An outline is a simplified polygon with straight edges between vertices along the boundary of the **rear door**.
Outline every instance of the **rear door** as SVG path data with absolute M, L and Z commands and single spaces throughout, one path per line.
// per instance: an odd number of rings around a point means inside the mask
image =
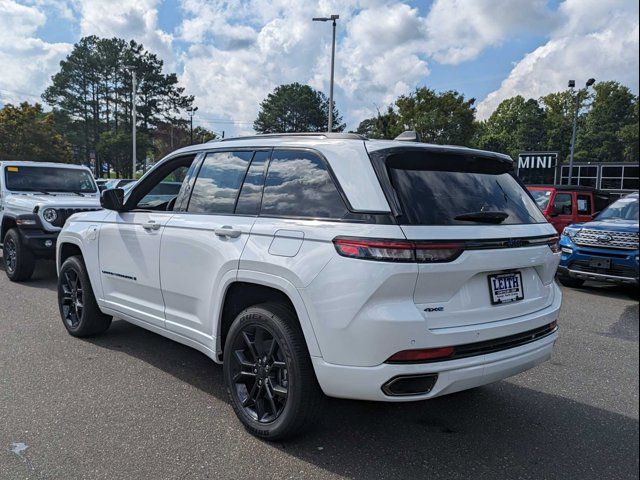
M 577 222 L 586 222 L 591 221 L 594 213 L 593 206 L 593 198 L 591 193 L 577 193 L 576 198 L 576 210 L 577 216 L 576 218 Z
M 192 188 L 191 198 L 183 211 L 177 212 L 168 222 L 162 239 L 160 263 L 160 275 L 165 306 L 166 328 L 212 348 L 215 335 L 215 319 L 219 306 L 216 302 L 223 296 L 217 293 L 225 281 L 237 271 L 239 260 L 254 222 L 262 190 L 264 174 L 270 151 L 237 150 L 212 152 L 206 155 Z
M 480 159 L 464 155 L 445 155 L 416 149 L 405 152 L 398 149 L 387 156 L 385 163 L 388 186 L 398 208 L 398 218 L 406 237 L 418 243 L 419 271 L 413 299 L 425 313 L 430 329 L 470 325 L 516 317 L 544 308 L 553 302 L 553 278 L 560 258 L 549 247 L 548 242 L 557 235 L 552 226 L 548 224 L 536 204 L 509 172 L 509 166 L 491 159 Z
M 553 223 L 557 231 L 561 233 L 565 227 L 575 222 L 575 203 L 574 201 L 575 193 L 571 192 L 557 192 L 554 199 L 552 209 Z

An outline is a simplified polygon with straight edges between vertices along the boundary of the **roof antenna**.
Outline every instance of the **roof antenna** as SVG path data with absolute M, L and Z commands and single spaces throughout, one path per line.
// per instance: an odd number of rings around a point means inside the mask
M 412 130 L 406 130 L 396 137 L 393 139 L 399 141 L 416 142 L 420 142 L 421 140 L 419 135 L 416 131 Z

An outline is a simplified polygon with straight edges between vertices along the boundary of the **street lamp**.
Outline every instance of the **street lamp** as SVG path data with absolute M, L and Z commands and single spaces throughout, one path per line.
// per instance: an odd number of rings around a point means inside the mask
M 572 185 L 572 180 L 574 157 L 574 152 L 575 146 L 577 125 L 577 121 L 578 113 L 581 107 L 581 98 L 582 90 L 578 90 L 576 97 L 573 120 L 572 136 L 571 140 L 570 153 L 570 157 L 568 179 L 568 185 Z M 586 81 L 584 92 L 587 92 L 589 87 L 595 83 L 595 78 L 591 78 Z M 569 80 L 568 86 L 572 91 L 575 87 L 575 80 Z
M 198 107 L 195 107 L 191 106 L 187 108 L 187 112 L 190 118 L 190 143 L 193 144 L 193 117 L 195 113 L 198 109 Z
M 330 94 L 329 99 L 328 132 L 332 132 L 333 122 L 333 105 L 334 73 L 335 53 L 336 31 L 336 20 L 339 19 L 339 15 L 334 14 L 329 17 L 315 17 L 311 20 L 323 22 L 332 21 L 333 29 L 332 51 L 331 62 Z
M 137 118 L 136 109 L 136 75 L 135 66 L 131 65 L 125 65 L 124 68 L 131 71 L 132 77 L 132 176 L 131 178 L 135 180 L 135 175 L 137 163 L 136 152 L 136 122 Z

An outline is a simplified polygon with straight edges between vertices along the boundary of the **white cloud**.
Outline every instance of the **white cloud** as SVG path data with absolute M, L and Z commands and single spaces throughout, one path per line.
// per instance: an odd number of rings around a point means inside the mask
M 138 43 L 142 43 L 146 49 L 159 55 L 171 69 L 175 66 L 175 58 L 172 44 L 173 35 L 158 28 L 158 6 L 161 0 L 77 0 L 77 8 L 80 15 L 80 27 L 82 36 L 95 35 L 102 37 L 118 37 L 127 40 L 135 39 Z
M 426 19 L 427 39 L 427 50 L 439 63 L 456 64 L 473 59 L 488 47 L 499 45 L 509 36 L 524 30 L 528 31 L 535 28 L 537 32 L 549 28 L 552 18 L 544 0 L 436 0 Z
M 598 80 L 617 80 L 638 92 L 638 56 L 638 4 L 636 0 L 622 1 L 567 0 L 558 8 L 563 20 L 551 34 L 549 41 L 528 54 L 517 63 L 498 89 L 488 95 L 478 106 L 478 117 L 487 118 L 502 100 L 518 94 L 535 99 L 550 92 L 566 89 L 568 79 L 574 79 L 579 87 L 592 76 Z
M 59 62 L 71 49 L 71 45 L 64 43 L 48 43 L 37 37 L 37 30 L 45 24 L 47 17 L 38 7 L 19 4 L 12 0 L 0 0 L 0 65 L 2 65 L 2 75 L 0 75 L 0 103 L 15 103 L 23 101 L 38 102 L 42 103 L 39 96 L 51 75 L 56 69 Z

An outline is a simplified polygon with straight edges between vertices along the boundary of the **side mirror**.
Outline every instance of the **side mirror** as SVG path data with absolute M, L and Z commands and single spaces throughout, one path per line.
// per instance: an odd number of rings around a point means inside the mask
M 124 190 L 120 188 L 102 190 L 101 194 L 100 201 L 102 208 L 109 210 L 118 211 L 124 211 Z

